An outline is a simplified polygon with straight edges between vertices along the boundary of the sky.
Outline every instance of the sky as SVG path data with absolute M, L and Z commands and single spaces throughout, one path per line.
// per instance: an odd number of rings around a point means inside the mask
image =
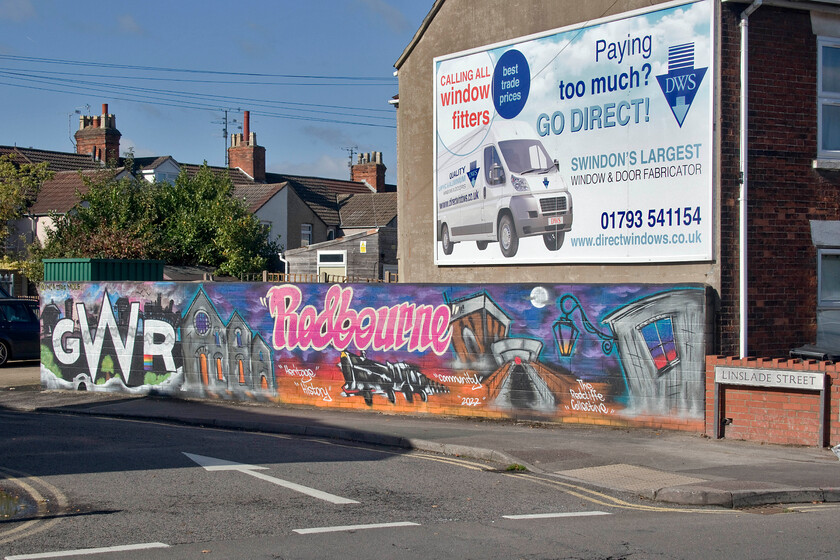
M 266 171 L 348 179 L 350 153 L 383 152 L 387 183 L 396 183 L 396 110 L 387 102 L 399 92 L 393 66 L 433 5 L 433 0 L 265 0 L 183 0 L 131 2 L 115 0 L 0 0 L 0 144 L 74 152 L 73 134 L 79 128 L 79 115 L 99 115 L 105 102 L 121 134 L 120 153 L 131 149 L 136 157 L 170 155 L 178 162 L 224 165 L 226 138 L 241 130 L 244 110 L 250 111 L 250 128 L 266 151 Z M 228 136 L 223 135 L 226 114 Z

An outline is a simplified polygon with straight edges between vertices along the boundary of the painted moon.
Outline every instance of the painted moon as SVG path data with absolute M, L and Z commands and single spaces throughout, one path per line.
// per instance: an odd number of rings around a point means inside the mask
M 534 288 L 533 288 L 530 294 L 530 300 L 533 306 L 537 308 L 542 308 L 548 303 L 549 297 L 548 291 L 543 287 L 539 286 Z

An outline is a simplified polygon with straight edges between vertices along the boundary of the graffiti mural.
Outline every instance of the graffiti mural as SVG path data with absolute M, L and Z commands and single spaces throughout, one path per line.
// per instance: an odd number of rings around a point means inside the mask
M 548 419 L 603 423 L 636 423 L 699 422 L 703 419 L 705 357 L 709 340 L 708 289 L 701 285 L 362 285 L 130 282 L 122 283 L 53 283 L 42 286 L 42 385 L 52 388 L 150 393 L 209 398 L 257 399 L 280 403 L 369 408 L 382 411 Z

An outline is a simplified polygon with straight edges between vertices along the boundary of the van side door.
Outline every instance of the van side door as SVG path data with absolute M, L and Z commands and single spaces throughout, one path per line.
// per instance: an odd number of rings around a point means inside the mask
M 483 227 L 481 233 L 494 234 L 496 226 L 495 222 L 499 210 L 500 200 L 504 195 L 508 179 L 506 170 L 496 146 L 491 144 L 484 148 L 484 165 L 485 185 L 479 193 L 482 204 L 481 222 Z

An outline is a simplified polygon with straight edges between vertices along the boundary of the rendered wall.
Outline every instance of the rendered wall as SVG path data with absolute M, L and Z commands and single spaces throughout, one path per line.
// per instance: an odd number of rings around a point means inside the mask
M 448 0 L 439 4 L 439 10 L 418 39 L 401 56 L 395 65 L 399 73 L 399 107 L 397 113 L 399 243 L 400 281 L 449 283 L 462 282 L 516 282 L 523 278 L 538 282 L 552 282 L 559 278 L 576 283 L 600 282 L 607 278 L 613 282 L 633 282 L 706 283 L 717 290 L 720 282 L 719 262 L 633 265 L 621 264 L 547 264 L 512 266 L 436 266 L 434 262 L 435 241 L 434 192 L 434 58 L 570 25 L 579 24 L 661 4 L 661 2 L 591 0 L 587 2 L 529 0 L 512 3 L 507 0 Z M 451 22 L 470 22 L 469 26 L 456 30 Z M 717 255 L 719 242 L 717 225 L 714 234 L 714 250 Z M 716 198 L 714 219 L 717 224 L 720 207 Z
M 704 285 L 547 285 L 267 284 L 158 282 L 154 283 L 50 283 L 41 286 L 42 347 L 41 377 L 44 388 L 117 391 L 226 399 L 249 399 L 320 406 L 361 408 L 394 413 L 435 413 L 624 425 L 644 425 L 703 431 L 705 402 L 705 358 L 709 338 L 709 291 Z

